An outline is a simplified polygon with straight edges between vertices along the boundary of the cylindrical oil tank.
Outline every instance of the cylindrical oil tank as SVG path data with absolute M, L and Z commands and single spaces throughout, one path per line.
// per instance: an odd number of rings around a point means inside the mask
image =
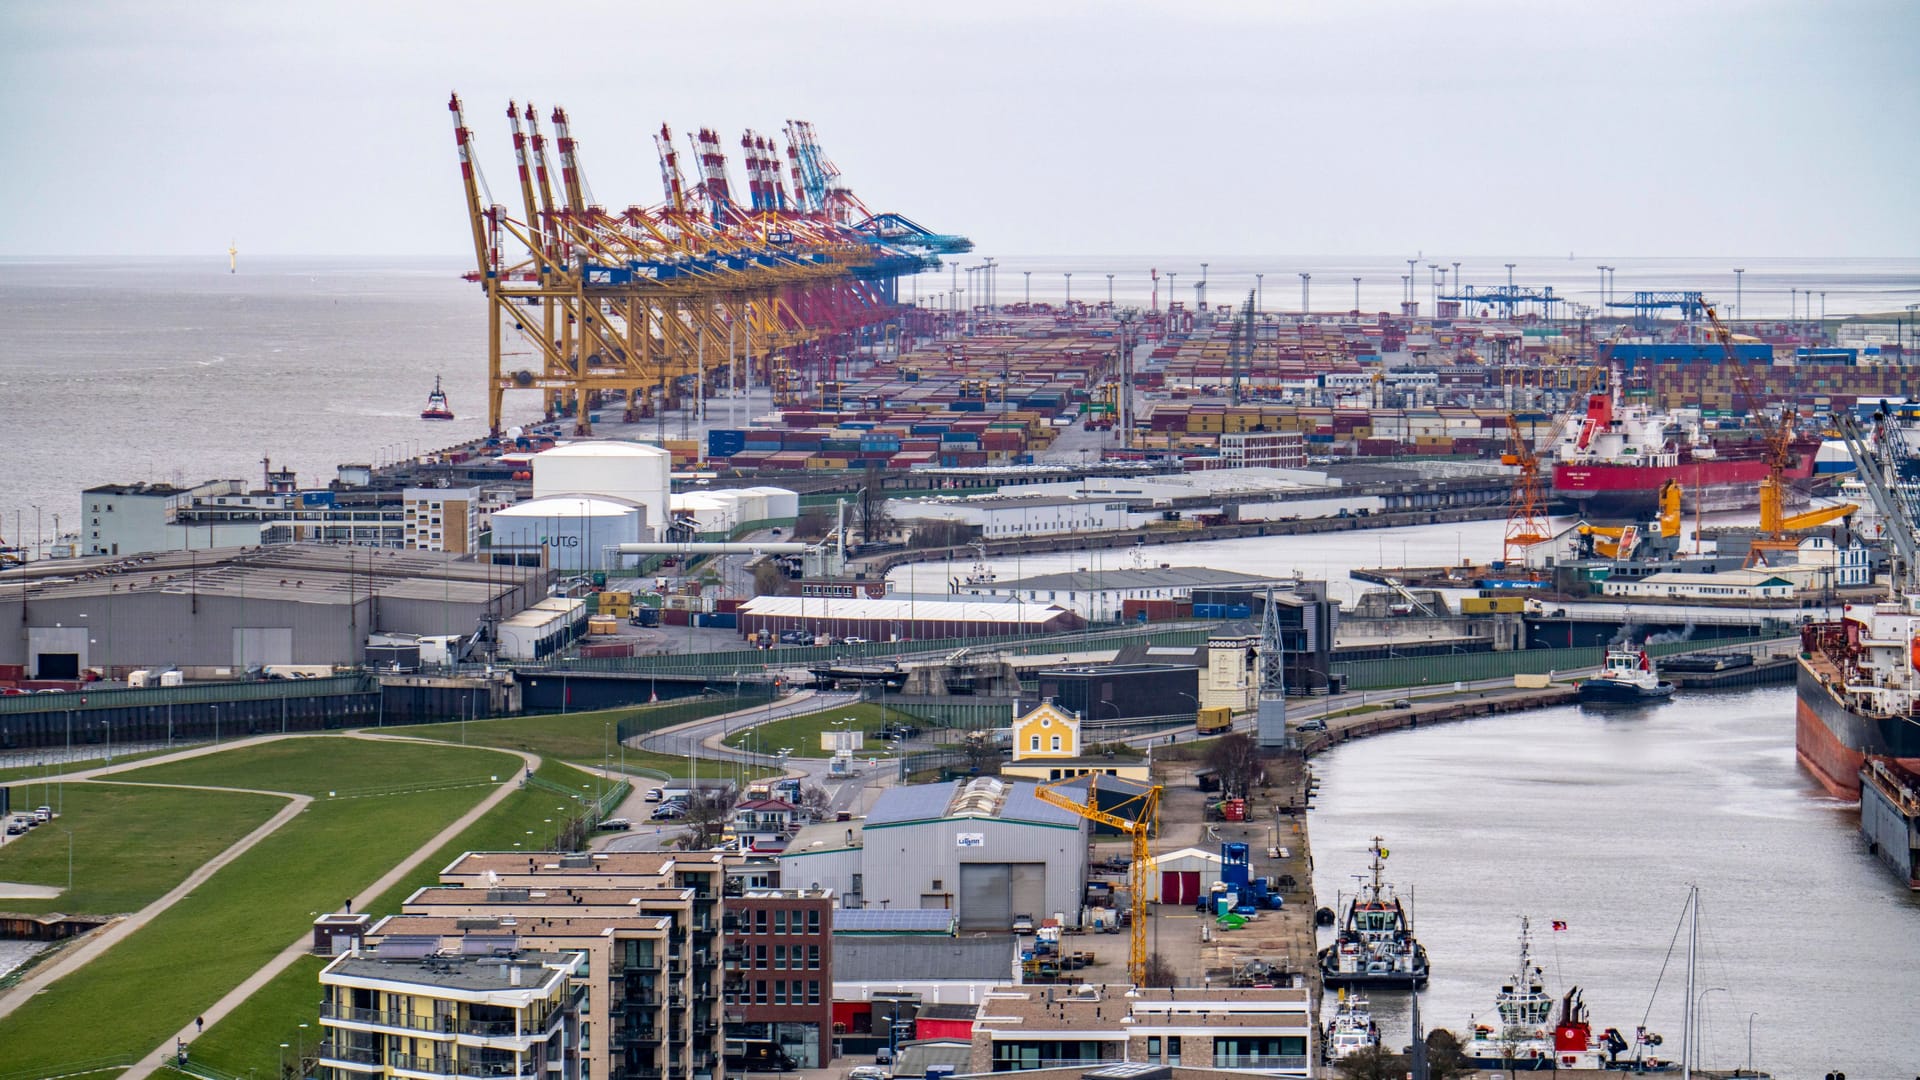
M 626 499 L 568 494 L 534 499 L 495 512 L 492 516 L 493 543 L 496 547 L 541 545 L 546 548 L 549 565 L 561 573 L 608 569 L 617 564 L 617 555 L 611 553 L 620 544 L 641 542 L 645 528 L 647 508 Z
M 534 493 L 536 498 L 570 494 L 615 497 L 645 506 L 647 527 L 660 528 L 668 519 L 672 459 L 670 452 L 656 445 L 614 440 L 588 440 L 557 446 L 532 457 Z

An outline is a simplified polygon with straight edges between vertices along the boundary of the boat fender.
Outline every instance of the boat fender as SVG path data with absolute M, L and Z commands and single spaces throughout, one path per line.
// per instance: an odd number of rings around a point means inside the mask
M 1910 645 L 1910 663 L 1916 670 L 1920 670 L 1920 639 L 1914 639 Z

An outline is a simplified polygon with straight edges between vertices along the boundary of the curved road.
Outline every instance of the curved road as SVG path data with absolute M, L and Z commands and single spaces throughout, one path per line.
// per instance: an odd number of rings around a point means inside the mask
M 116 920 L 61 957 L 0 994 L 0 1017 L 4 1017 L 48 986 L 95 959 L 173 906 L 220 870 L 295 818 L 312 803 L 313 797 L 302 793 L 204 785 L 156 784 L 152 786 L 234 791 L 287 798 L 289 804 L 261 825 L 194 870 L 179 885 L 136 912 Z M 475 805 L 351 899 L 362 905 L 386 891 L 516 790 L 524 773 L 516 771 Z M 310 934 L 303 933 L 272 959 L 198 1015 L 204 1020 L 216 1023 L 312 948 Z M 314 737 L 312 733 L 288 733 L 254 737 L 198 747 L 126 763 L 79 770 L 48 779 L 77 781 L 98 780 L 119 773 L 288 738 Z M 123 1080 L 143 1080 L 158 1068 L 170 1064 L 177 1041 L 191 1041 L 198 1031 L 191 1022 L 122 1073 Z M 344 736 L 375 741 L 416 742 L 443 747 L 445 742 L 353 730 Z M 528 770 L 536 770 L 543 760 L 535 753 L 488 747 L 520 758 Z

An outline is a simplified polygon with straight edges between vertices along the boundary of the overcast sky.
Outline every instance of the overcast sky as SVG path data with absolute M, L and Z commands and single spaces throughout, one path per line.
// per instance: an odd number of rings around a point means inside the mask
M 973 236 L 985 254 L 1384 254 L 1419 249 L 1480 253 L 1606 251 L 1637 255 L 1887 256 L 1920 252 L 1914 191 L 1920 172 L 1920 4 L 1908 2 L 1319 3 L 588 3 L 193 3 L 0 0 L 0 75 L 7 129 L 0 179 L 0 254 L 193 254 L 237 244 L 249 254 L 464 254 L 470 250 L 446 99 L 461 92 L 495 196 L 517 203 L 504 107 L 509 98 L 569 108 L 593 191 L 610 208 L 662 201 L 652 133 L 664 119 L 682 136 L 703 125 L 722 131 L 736 192 L 745 191 L 737 144 L 744 126 L 772 135 L 788 117 L 813 120 L 826 150 L 868 205 Z

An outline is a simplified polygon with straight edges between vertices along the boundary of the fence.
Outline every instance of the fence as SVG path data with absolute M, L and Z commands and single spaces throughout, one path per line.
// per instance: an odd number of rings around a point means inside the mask
M 1500 652 L 1482 652 L 1335 663 L 1330 665 L 1332 674 L 1346 674 L 1349 688 L 1359 690 L 1402 688 L 1510 677 L 1519 674 L 1540 674 L 1599 666 L 1604 660 L 1606 649 L 1598 646 L 1568 649 L 1534 649 Z M 1725 648 L 1748 644 L 1768 638 L 1752 637 L 1661 643 L 1645 646 L 1649 654 L 1656 657 L 1698 650 L 1704 647 Z
M 644 707 L 619 721 L 616 730 L 621 742 L 683 723 L 726 714 L 766 704 L 774 699 L 775 693 L 771 685 L 744 685 L 738 694 L 711 696 Z
M 372 690 L 373 677 L 366 674 L 350 674 L 314 679 L 208 682 L 169 687 L 87 690 L 57 694 L 10 695 L 0 698 L 0 715 L 52 712 L 253 701 L 274 701 L 291 698 L 320 697 Z

